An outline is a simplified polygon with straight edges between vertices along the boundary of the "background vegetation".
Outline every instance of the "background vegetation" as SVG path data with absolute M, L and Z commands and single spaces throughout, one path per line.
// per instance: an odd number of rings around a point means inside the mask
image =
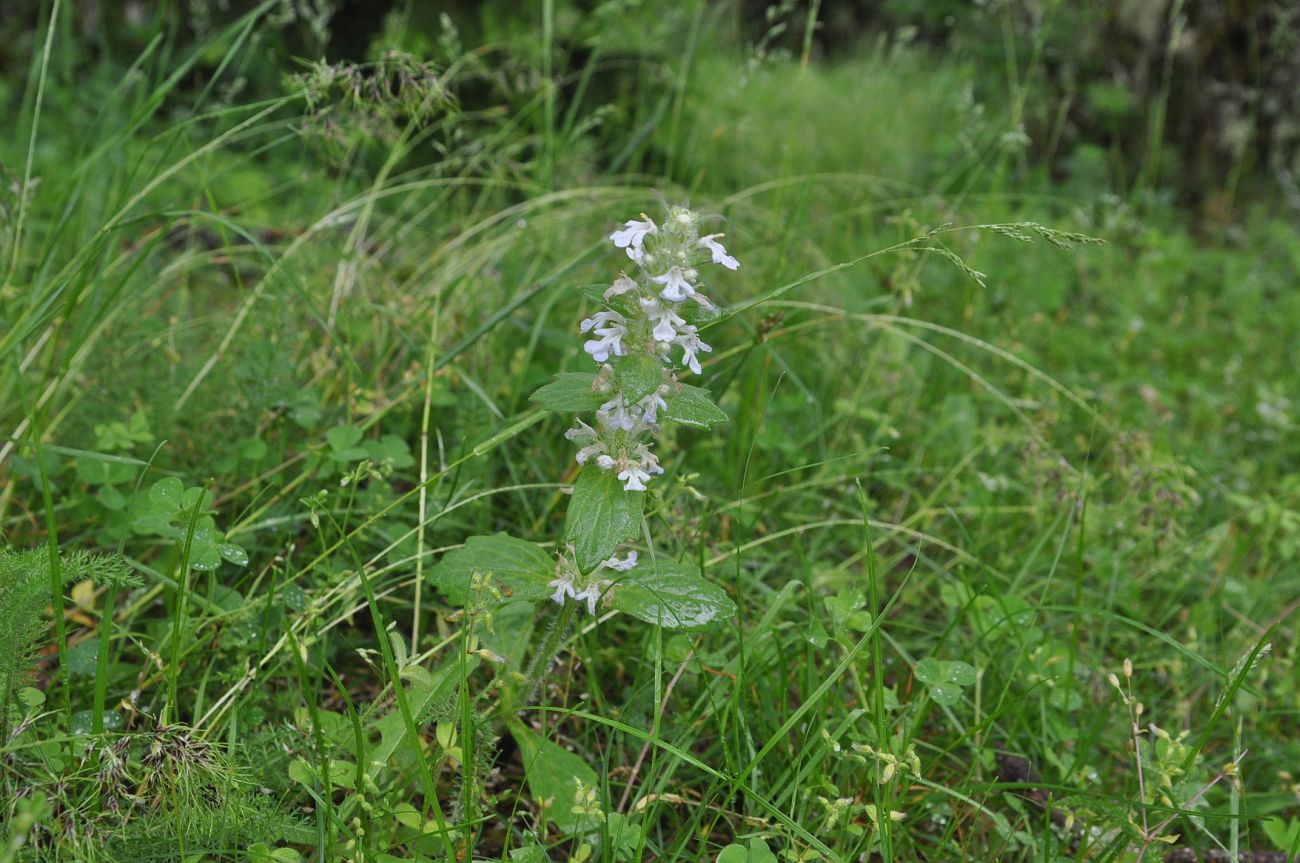
M 956 860 L 1280 860 L 1300 849 L 1300 692 L 1296 685 L 1300 558 L 1298 84 L 1300 23 L 1290 4 L 982 2 L 374 3 L 9 3 L 0 24 L 0 97 L 10 118 L 0 154 L 0 699 L 0 861 L 23 860 Z M 620 264 L 605 236 L 664 198 L 724 217 L 728 247 L 744 264 L 710 293 L 731 308 L 788 289 L 716 327 L 704 376 L 731 420 L 721 433 L 677 432 L 650 516 L 658 543 L 699 563 L 740 607 L 734 622 L 681 635 L 617 617 L 575 627 L 513 736 L 486 720 L 546 629 L 547 604 L 452 605 L 427 582 L 433 565 L 475 533 L 557 539 L 574 467 L 563 418 L 537 414 L 527 397 L 557 371 L 585 368 L 575 324 Z

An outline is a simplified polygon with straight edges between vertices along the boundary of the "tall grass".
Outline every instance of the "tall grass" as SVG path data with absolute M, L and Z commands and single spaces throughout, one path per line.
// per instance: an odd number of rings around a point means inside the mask
M 1292 226 L 1260 213 L 1227 238 L 1196 236 L 1158 206 L 1141 221 L 1086 171 L 1055 187 L 1006 161 L 1017 103 L 963 87 L 973 69 L 890 39 L 840 64 L 743 56 L 719 7 L 691 3 L 642 31 L 676 50 L 625 52 L 634 18 L 599 18 L 590 53 L 568 53 L 562 4 L 544 4 L 530 48 L 507 43 L 431 59 L 377 54 L 371 63 L 306 66 L 269 99 L 229 95 L 258 52 L 270 2 L 190 49 L 164 30 L 129 67 L 65 77 L 67 6 L 52 5 L 26 87 L 19 133 L 0 143 L 14 174 L 0 310 L 0 535 L 10 547 L 0 580 L 0 781 L 7 843 L 0 859 L 470 859 L 732 860 L 775 852 L 789 859 L 1125 859 L 1162 845 L 1134 825 L 1161 825 L 1192 849 L 1266 847 L 1295 814 L 1295 623 L 1299 595 L 1295 386 L 1285 347 L 1296 339 L 1298 250 Z M 725 218 L 728 243 L 747 250 L 740 291 L 719 323 L 706 374 L 730 420 L 726 435 L 671 432 L 672 461 L 646 516 L 739 605 L 737 621 L 721 630 L 681 635 L 611 617 L 564 634 L 535 704 L 513 704 L 524 744 L 478 721 L 528 669 L 536 610 L 528 603 L 449 605 L 425 583 L 436 563 L 474 534 L 557 536 L 574 470 L 562 423 L 526 401 L 556 371 L 582 368 L 573 329 L 609 266 L 602 238 L 625 213 L 656 209 L 659 194 Z M 119 550 L 139 583 L 86 584 L 85 549 Z M 1059 250 L 1029 223 L 1105 237 L 1107 246 Z M 1122 694 L 1107 679 L 1133 665 Z

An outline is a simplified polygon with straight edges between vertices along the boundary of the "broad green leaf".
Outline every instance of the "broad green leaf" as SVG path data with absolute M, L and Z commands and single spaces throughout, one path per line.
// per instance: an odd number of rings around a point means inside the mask
M 950 706 L 960 702 L 962 695 L 962 688 L 974 684 L 976 677 L 974 668 L 967 663 L 960 661 L 942 661 L 929 657 L 916 663 L 915 672 L 916 679 L 926 685 L 933 700 L 941 705 Z
M 967 663 L 962 661 L 952 661 L 948 663 L 947 676 L 947 682 L 948 682 L 964 687 L 973 685 L 976 681 L 976 673 L 974 667 Z
M 546 410 L 564 412 L 585 412 L 597 410 L 608 399 L 607 395 L 594 392 L 592 386 L 597 376 L 591 373 L 560 373 L 552 383 L 543 386 L 530 395 L 530 400 Z
M 259 842 L 249 846 L 247 850 L 250 863 L 300 863 L 303 858 L 295 849 L 286 847 L 273 848 L 264 843 Z
M 99 643 L 97 639 L 89 639 L 76 645 L 70 646 L 64 656 L 64 664 L 72 677 L 93 677 L 96 671 Z
M 615 372 L 619 390 L 628 404 L 634 404 L 654 392 L 664 381 L 664 369 L 660 361 L 653 357 L 643 354 L 637 354 L 614 360 Z
M 398 436 L 393 434 L 388 434 L 377 440 L 365 440 L 360 447 L 365 450 L 370 458 L 377 463 L 389 463 L 394 468 L 400 470 L 415 466 L 416 462 L 406 442 Z
M 541 737 L 520 723 L 512 723 L 511 733 L 519 746 L 529 792 L 536 801 L 545 802 L 545 817 L 564 832 L 571 832 L 591 825 L 595 817 L 573 812 L 579 782 L 586 788 L 599 789 L 599 780 L 594 770 L 581 758 L 554 742 Z
M 555 561 L 549 554 L 533 544 L 504 534 L 469 537 L 464 548 L 449 551 L 429 573 L 429 581 L 442 592 L 452 605 L 465 605 L 468 601 L 473 572 L 492 575 L 492 583 L 499 589 L 508 590 L 513 599 L 536 600 L 549 597 L 555 590 L 547 585 L 555 576 Z
M 454 658 L 420 681 L 413 680 L 407 690 L 408 707 L 417 720 L 433 704 L 449 697 L 460 682 L 460 667 L 458 661 Z M 373 728 L 380 734 L 380 742 L 368 750 L 368 775 L 374 778 L 394 754 L 406 737 L 407 729 L 402 715 L 395 704 L 386 714 L 373 723 Z M 482 661 L 476 656 L 469 656 L 466 661 L 465 674 L 472 673 Z
M 179 509 L 185 513 L 191 513 L 197 508 L 199 512 L 206 512 L 211 508 L 212 496 L 206 489 L 200 486 L 195 486 L 184 490 L 182 494 Z
M 919 661 L 916 665 L 915 674 L 917 680 L 927 685 L 937 684 L 943 682 L 943 663 L 936 659 L 929 657 Z
M 239 446 L 239 456 L 245 460 L 255 462 L 260 461 L 268 455 L 269 448 L 266 442 L 259 438 L 251 437 L 243 440 Z
M 181 508 L 184 489 L 182 481 L 176 477 L 166 477 L 156 482 L 151 486 L 148 497 L 155 510 L 161 512 L 164 508 L 172 513 Z
M 639 535 L 644 501 L 644 492 L 626 492 L 614 472 L 606 471 L 593 464 L 588 464 L 580 474 L 568 507 L 565 528 L 565 539 L 574 545 L 578 569 L 585 574 L 590 572 L 612 555 L 621 543 L 634 539 Z
M 218 543 L 216 548 L 221 557 L 234 564 L 240 566 L 247 566 L 249 559 L 247 553 L 241 546 L 231 543 Z
M 73 462 L 79 479 L 91 485 L 105 486 L 130 482 L 136 474 L 136 468 L 128 464 L 123 464 L 84 456 L 78 458 Z
M 365 448 L 358 445 L 362 440 L 363 432 L 360 428 L 350 425 L 344 425 L 331 428 L 326 433 L 326 439 L 331 451 L 330 457 L 336 461 L 345 462 L 356 461 L 367 457 L 367 452 Z
M 1300 846 L 1300 819 L 1292 819 L 1286 821 L 1279 817 L 1271 817 L 1261 821 L 1264 832 L 1272 844 L 1280 850 L 1290 853 L 1295 852 Z
M 727 422 L 729 418 L 711 399 L 707 390 L 689 385 L 680 385 L 678 390 L 670 393 L 665 398 L 667 406 L 660 414 L 663 418 L 685 425 L 707 429 L 715 425 Z
M 735 605 L 720 588 L 703 578 L 693 565 L 660 560 L 653 563 L 646 561 L 631 570 L 610 588 L 611 606 L 646 622 L 672 629 L 701 629 L 733 617 L 737 611 Z
M 192 569 L 203 571 L 210 571 L 219 568 L 222 558 L 218 547 L 223 538 L 219 532 L 209 525 L 202 525 L 195 528 L 190 545 L 190 552 L 189 565 Z M 179 539 L 183 542 L 187 528 L 183 527 L 179 530 Z
M 128 499 L 119 491 L 114 487 L 110 485 L 102 485 L 97 490 L 95 496 L 104 507 L 111 511 L 119 511 L 125 508 Z
M 737 843 L 731 844 L 723 848 L 716 858 L 716 863 L 777 863 L 777 857 L 768 847 L 763 839 L 755 837 L 750 839 L 747 846 Z
M 331 759 L 328 764 L 330 785 L 335 788 L 354 788 L 356 776 L 356 765 L 348 761 L 337 759 Z M 289 778 L 309 788 L 313 788 L 321 778 L 316 764 L 310 763 L 302 757 L 298 757 L 289 764 L 287 771 Z

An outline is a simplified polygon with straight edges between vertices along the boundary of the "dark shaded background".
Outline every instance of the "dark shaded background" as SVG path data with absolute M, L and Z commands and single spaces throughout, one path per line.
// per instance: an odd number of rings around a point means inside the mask
M 1022 120 L 1031 164 L 1058 180 L 1068 175 L 1071 157 L 1082 144 L 1107 152 L 1116 191 L 1143 189 L 1143 172 L 1158 164 L 1161 187 L 1205 217 L 1230 219 L 1241 198 L 1270 199 L 1300 171 L 1300 4 L 1287 0 L 1100 0 L 1076 3 L 1041 0 L 847 0 L 818 3 L 811 30 L 809 1 L 771 3 L 760 0 L 666 4 L 637 14 L 671 16 L 716 15 L 729 24 L 739 51 L 782 51 L 831 61 L 887 40 L 915 45 L 970 65 L 980 100 L 1015 101 L 1018 86 L 1027 88 Z M 450 19 L 463 46 L 503 43 L 520 66 L 540 68 L 542 4 L 497 0 L 420 3 L 397 0 L 285 0 L 271 8 L 258 32 L 261 61 L 241 71 L 246 99 L 282 92 L 284 71 L 311 59 L 364 61 L 384 27 L 400 23 L 408 51 L 435 43 Z M 259 4 L 246 0 L 206 3 L 78 0 L 63 7 L 59 37 L 80 50 L 59 52 L 60 74 L 75 76 L 86 66 L 128 67 L 161 29 L 172 37 L 172 51 L 195 44 Z M 21 107 L 30 64 L 52 4 L 38 0 L 5 0 L 0 9 L 0 72 L 10 115 Z M 607 12 L 597 0 L 556 0 L 554 70 L 579 69 L 591 49 L 589 24 Z M 658 61 L 671 46 L 648 44 L 618 50 Z M 220 58 L 215 52 L 210 65 L 199 64 L 191 74 L 191 88 L 201 86 Z M 495 93 L 458 93 L 470 109 L 495 98 Z

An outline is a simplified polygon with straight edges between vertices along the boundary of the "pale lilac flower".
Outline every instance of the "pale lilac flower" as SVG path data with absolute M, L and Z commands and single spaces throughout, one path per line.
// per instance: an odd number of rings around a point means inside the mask
M 567 596 L 579 602 L 585 602 L 589 613 L 595 616 L 597 604 L 604 591 L 611 582 L 607 579 L 592 579 L 580 590 L 573 584 L 573 572 L 566 572 L 565 574 L 549 582 L 547 587 L 556 587 L 555 592 L 552 596 L 553 601 L 563 604 Z
M 605 589 L 610 584 L 609 580 L 595 579 L 588 583 L 584 590 L 573 594 L 573 598 L 580 601 L 585 600 L 587 604 L 589 614 L 596 615 L 597 611 L 597 603 L 603 594 Z
M 577 442 L 582 441 L 583 445 L 576 454 L 576 460 L 579 465 L 585 464 L 589 459 L 607 451 L 605 444 L 599 440 L 597 432 L 581 420 L 575 420 L 578 426 L 565 432 L 566 439 Z
M 626 352 L 621 340 L 628 334 L 624 318 L 619 313 L 612 311 L 601 311 L 581 323 L 581 332 L 585 333 L 591 331 L 602 338 L 589 340 L 584 343 L 583 349 L 597 361 L 602 363 L 608 360 L 610 355 L 623 356 Z
M 624 482 L 624 491 L 642 491 L 646 490 L 645 482 L 650 480 L 650 475 L 640 464 L 628 463 L 617 475 L 618 480 Z
M 653 282 L 665 286 L 661 294 L 664 299 L 675 302 L 681 302 L 696 295 L 696 288 L 688 281 L 697 275 L 693 269 L 672 266 L 666 274 L 652 278 Z
M 640 305 L 647 318 L 654 326 L 652 330 L 653 338 L 658 342 L 670 343 L 677 335 L 677 327 L 686 325 L 685 320 L 680 317 L 672 307 L 666 306 L 654 297 L 640 298 Z
M 615 281 L 609 288 L 605 290 L 603 295 L 606 300 L 608 300 L 615 296 L 625 294 L 631 291 L 635 291 L 637 287 L 637 283 L 625 274 L 621 274 L 620 278 Z
M 643 221 L 630 220 L 625 223 L 623 229 L 614 231 L 609 237 L 618 248 L 625 249 L 628 256 L 631 260 L 638 262 L 643 258 L 645 236 L 657 233 L 657 228 L 654 222 L 645 216 Z
M 651 474 L 660 475 L 664 472 L 655 455 L 649 448 L 647 444 L 642 443 L 637 446 L 634 452 L 638 459 L 639 459 L 644 470 Z
M 702 367 L 698 358 L 698 352 L 711 352 L 712 348 L 701 340 L 693 327 L 684 332 L 674 339 L 674 343 L 680 346 L 683 350 L 682 362 L 695 374 L 702 374 Z
M 599 423 L 607 428 L 614 429 L 622 429 L 626 431 L 632 431 L 640 420 L 634 409 L 630 410 L 624 401 L 622 394 L 620 393 L 597 409 L 596 416 Z
M 638 552 L 634 550 L 628 552 L 626 558 L 621 560 L 616 556 L 612 556 L 601 564 L 602 567 L 612 570 L 625 572 L 631 569 L 636 565 L 638 557 Z
M 700 238 L 697 244 L 710 250 L 713 263 L 720 264 L 733 271 L 738 270 L 739 264 L 737 259 L 728 254 L 726 250 L 716 239 L 724 234 L 712 234 Z
M 565 574 L 549 582 L 547 587 L 556 587 L 555 593 L 552 596 L 553 601 L 563 604 L 566 596 L 577 598 L 577 593 L 572 580 L 573 576 L 572 572 L 565 572 Z
M 640 413 L 641 422 L 652 428 L 657 422 L 658 411 L 668 408 L 663 396 L 667 394 L 669 387 L 662 384 L 658 389 L 645 397 L 635 405 L 635 411 Z

